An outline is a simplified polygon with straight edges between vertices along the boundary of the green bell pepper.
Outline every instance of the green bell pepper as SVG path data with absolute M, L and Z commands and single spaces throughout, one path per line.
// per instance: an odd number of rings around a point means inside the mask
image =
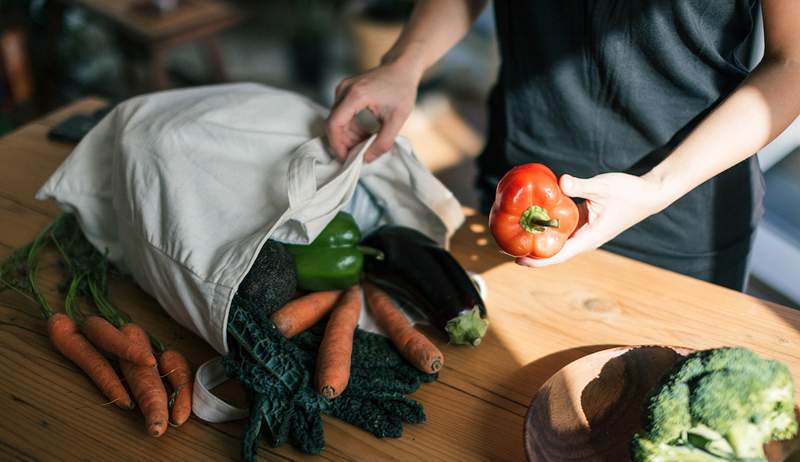
M 359 282 L 362 274 L 364 255 L 370 255 L 380 259 L 383 255 L 379 250 L 367 247 L 359 246 L 361 234 L 356 222 L 352 216 L 344 212 L 339 212 L 317 237 L 314 241 L 307 245 L 287 245 L 288 252 L 293 256 L 297 271 L 297 286 L 302 289 L 310 291 L 341 289 L 348 288 Z

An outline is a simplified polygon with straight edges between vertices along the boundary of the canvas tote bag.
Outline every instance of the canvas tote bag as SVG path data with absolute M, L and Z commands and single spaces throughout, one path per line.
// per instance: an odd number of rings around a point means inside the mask
M 368 165 L 362 157 L 375 136 L 353 149 L 344 163 L 337 162 L 322 139 L 327 110 L 298 94 L 257 84 L 230 84 L 169 91 L 141 96 L 119 104 L 81 142 L 36 195 L 38 199 L 54 199 L 62 209 L 75 214 L 87 239 L 155 298 L 174 320 L 206 340 L 219 354 L 226 354 L 226 321 L 233 295 L 267 239 L 299 244 L 310 243 L 341 209 L 352 214 L 364 233 L 384 224 L 398 224 L 415 228 L 444 246 L 465 218 L 456 198 L 417 160 L 408 142 L 400 137 L 389 152 Z M 225 379 L 220 362 L 212 360 L 197 371 L 193 411 L 205 420 L 220 421 L 244 416 L 247 411 L 230 407 L 208 391 Z

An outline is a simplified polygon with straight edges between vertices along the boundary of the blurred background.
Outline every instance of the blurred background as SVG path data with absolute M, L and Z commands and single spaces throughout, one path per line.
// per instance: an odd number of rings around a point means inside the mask
M 227 82 L 256 82 L 294 90 L 330 107 L 336 85 L 344 78 L 375 66 L 399 34 L 414 4 L 407 0 L 0 0 L 0 135 L 55 108 L 85 96 L 94 95 L 117 101 L 139 94 L 171 88 Z M 409 138 L 419 158 L 468 206 L 477 207 L 477 197 L 473 187 L 475 172 L 473 161 L 483 147 L 486 120 L 485 101 L 499 65 L 491 6 L 482 15 L 466 38 L 424 75 L 416 108 L 400 134 Z M 798 122 L 759 155 L 767 181 L 766 214 L 753 252 L 753 277 L 748 292 L 797 308 L 800 301 L 800 126 Z M 754 34 L 749 55 L 752 66 L 758 62 L 763 48 L 763 34 L 760 28 Z

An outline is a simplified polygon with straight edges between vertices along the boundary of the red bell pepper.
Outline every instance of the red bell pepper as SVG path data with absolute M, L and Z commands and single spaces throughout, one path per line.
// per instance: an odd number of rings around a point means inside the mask
M 543 164 L 530 163 L 517 166 L 506 173 L 497 186 L 495 200 L 490 213 L 489 222 L 492 233 L 497 243 L 504 252 L 515 257 L 546 258 L 556 254 L 576 228 L 579 218 L 578 208 L 572 199 L 562 193 L 555 174 Z

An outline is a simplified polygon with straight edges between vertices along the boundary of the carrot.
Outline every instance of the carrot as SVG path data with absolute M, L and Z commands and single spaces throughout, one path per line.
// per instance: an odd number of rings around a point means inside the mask
M 413 326 L 386 293 L 372 284 L 364 283 L 363 286 L 368 305 L 376 321 L 405 359 L 418 369 L 427 373 L 433 373 L 437 371 L 443 366 L 444 360 L 442 353 L 430 340 L 417 330 Z
M 327 314 L 335 305 L 342 292 L 341 290 L 323 291 L 313 292 L 290 301 L 279 310 L 271 315 L 271 319 L 278 329 L 285 337 L 290 338 L 302 332 L 315 324 Z
M 81 330 L 86 337 L 92 344 L 122 360 L 124 360 L 137 365 L 153 367 L 156 365 L 156 361 L 149 348 L 145 348 L 129 340 L 113 325 L 100 316 L 92 315 L 84 319 L 81 325 Z
M 94 348 L 90 342 L 80 333 L 74 321 L 68 316 L 62 313 L 56 313 L 49 316 L 47 325 L 49 338 L 56 349 L 63 355 L 69 359 L 85 372 L 107 398 L 116 405 L 124 409 L 133 409 L 133 404 L 130 397 L 117 374 L 106 358 Z
M 156 368 L 145 366 L 139 366 L 128 361 L 120 360 L 120 366 L 135 399 L 144 416 L 148 433 L 155 437 L 161 436 L 167 430 L 168 416 L 168 408 L 166 391 Z M 139 326 L 131 322 L 122 326 L 120 330 L 132 342 L 148 349 L 150 348 L 147 333 Z
M 171 411 L 171 423 L 175 426 L 179 426 L 186 422 L 191 414 L 193 386 L 193 378 L 191 368 L 187 360 L 182 354 L 175 350 L 166 350 L 159 357 L 159 369 L 162 375 L 167 378 L 174 392 L 174 398 Z
M 334 398 L 343 392 L 349 381 L 354 332 L 358 323 L 361 307 L 360 289 L 359 285 L 354 285 L 340 297 L 330 317 L 320 346 L 316 364 L 316 376 L 317 388 L 320 394 L 328 399 Z

